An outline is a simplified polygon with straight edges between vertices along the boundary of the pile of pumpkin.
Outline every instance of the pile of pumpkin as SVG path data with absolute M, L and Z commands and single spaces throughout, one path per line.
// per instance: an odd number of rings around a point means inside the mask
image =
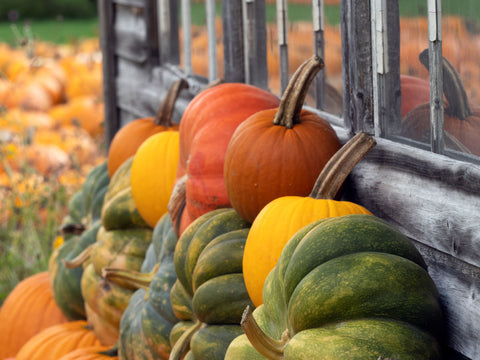
M 34 206 L 25 200 L 27 192 L 40 193 L 45 184 L 55 182 L 66 187 L 70 193 L 79 187 L 92 167 L 105 160 L 105 153 L 102 148 L 104 112 L 102 82 L 102 65 L 98 39 L 87 39 L 74 44 L 60 45 L 41 42 L 26 42 L 24 47 L 14 47 L 0 43 L 0 199 L 4 204 L 12 196 L 16 198 L 12 207 Z M 0 216 L 2 222 L 10 217 L 11 207 L 3 207 Z
M 361 132 L 342 146 L 331 124 L 303 108 L 307 90 L 315 74 L 323 67 L 323 61 L 314 55 L 298 68 L 282 98 L 252 85 L 229 83 L 207 87 L 187 105 L 179 125 L 170 122 L 175 100 L 189 84 L 182 79 L 172 84 L 155 117 L 134 120 L 118 131 L 111 144 L 107 160 L 91 170 L 80 189 L 70 199 L 69 210 L 62 223 L 63 242 L 56 241 L 48 271 L 26 279 L 13 290 L 0 310 L 0 359 L 12 357 L 17 360 L 54 359 L 258 359 L 441 359 L 443 323 L 438 293 L 419 252 L 407 237 L 360 205 L 341 198 L 347 176 L 375 144 L 375 139 Z

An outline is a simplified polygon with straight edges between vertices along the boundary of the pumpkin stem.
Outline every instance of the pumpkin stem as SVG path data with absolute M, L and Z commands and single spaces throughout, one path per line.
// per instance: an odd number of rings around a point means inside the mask
M 359 132 L 337 151 L 329 160 L 322 170 L 318 177 L 310 195 L 309 196 L 316 199 L 335 199 L 340 190 L 343 183 L 358 162 L 363 159 L 366 155 L 376 144 L 375 138 L 364 132 Z
M 70 234 L 81 235 L 86 228 L 85 227 L 83 224 L 71 223 L 66 223 L 68 224 L 63 224 L 60 228 L 60 232 L 63 234 Z
M 180 234 L 180 226 L 182 215 L 185 210 L 186 202 L 186 186 L 187 176 L 185 175 L 178 180 L 173 189 L 167 206 L 168 210 L 174 226 L 173 226 L 176 237 L 179 238 Z
M 271 360 L 284 360 L 284 348 L 289 339 L 288 334 L 284 333 L 281 341 L 273 339 L 264 333 L 255 320 L 249 306 L 247 306 L 242 316 L 241 325 L 247 337 L 254 348 L 262 355 Z
M 170 87 L 164 99 L 161 103 L 159 107 L 158 111 L 153 121 L 155 125 L 162 125 L 167 128 L 172 126 L 172 118 L 174 110 L 174 106 L 177 99 L 181 91 L 182 90 L 188 88 L 189 86 L 188 82 L 185 79 L 181 78 L 173 83 Z
M 154 267 L 151 272 L 147 273 L 143 273 L 129 269 L 109 268 L 102 268 L 102 277 L 115 283 L 119 285 L 127 283 L 128 284 L 136 289 L 143 289 L 148 291 L 151 282 L 158 271 L 160 264 L 161 263 L 157 263 Z
M 444 111 L 447 115 L 463 120 L 472 115 L 473 113 L 470 107 L 467 94 L 460 78 L 459 74 L 451 62 L 446 58 L 442 56 L 443 80 L 443 90 L 448 104 Z M 420 62 L 429 70 L 429 66 L 428 49 L 426 49 L 420 53 L 419 58 Z
M 278 109 L 273 121 L 274 125 L 281 125 L 289 129 L 293 128 L 293 125 L 299 122 L 300 113 L 302 109 L 310 85 L 316 75 L 324 66 L 323 60 L 319 56 L 314 55 L 299 67 L 292 76 L 283 95 Z
M 175 343 L 171 350 L 169 357 L 169 360 L 181 360 L 185 354 L 189 351 L 190 347 L 190 341 L 194 334 L 199 330 L 205 327 L 207 325 L 197 320 L 192 327 L 185 331 Z
M 63 260 L 64 266 L 69 269 L 77 268 L 78 267 L 84 264 L 90 257 L 94 244 L 91 244 L 76 257 L 74 259 L 70 260 Z

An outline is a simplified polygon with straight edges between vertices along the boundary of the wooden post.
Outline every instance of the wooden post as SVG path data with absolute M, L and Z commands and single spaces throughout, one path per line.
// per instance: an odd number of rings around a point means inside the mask
M 103 83 L 103 91 L 105 106 L 104 114 L 105 118 L 104 124 L 105 128 L 105 141 L 108 148 L 115 134 L 121 126 L 119 113 L 117 105 L 116 83 L 115 79 L 117 71 L 116 66 L 116 57 L 115 53 L 116 41 L 114 30 L 114 22 L 115 12 L 113 0 L 98 0 L 99 27 L 99 36 L 102 53 Z
M 243 21 L 242 0 L 222 0 L 222 15 L 223 37 L 224 59 L 224 78 L 226 82 L 245 82 L 245 64 L 244 41 Z

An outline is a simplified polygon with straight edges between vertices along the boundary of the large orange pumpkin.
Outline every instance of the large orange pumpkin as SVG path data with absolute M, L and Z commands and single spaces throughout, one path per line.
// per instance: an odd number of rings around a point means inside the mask
M 330 159 L 321 172 L 309 197 L 295 196 L 283 196 L 276 199 L 267 204 L 256 217 L 249 232 L 245 246 L 243 261 L 243 270 L 246 287 L 250 297 L 256 307 L 263 303 L 262 295 L 264 282 L 268 274 L 275 266 L 286 243 L 296 232 L 313 221 L 325 218 L 351 214 L 371 214 L 367 209 L 357 204 L 347 201 L 335 201 L 345 179 L 353 168 L 375 144 L 375 139 L 364 133 L 359 133 L 346 144 Z
M 185 176 L 185 208 L 181 215 L 179 234 L 195 219 L 205 213 L 214 209 L 230 206 L 223 179 L 223 169 L 225 154 L 230 139 L 237 126 L 251 115 L 261 110 L 279 107 L 279 98 L 265 90 L 251 85 L 240 83 L 225 83 L 204 90 L 191 101 L 183 114 L 180 125 L 179 160 L 176 183 Z M 171 214 L 175 225 L 178 221 L 178 214 Z
M 15 288 L 11 291 L 0 308 L 0 360 L 9 357 L 14 357 L 22 346 L 32 337 L 44 329 L 48 327 L 66 322 L 67 320 L 62 313 L 59 307 L 56 305 L 50 285 L 48 271 L 38 273 L 26 278 L 17 284 Z
M 117 360 L 118 356 L 115 351 L 112 351 L 112 348 L 107 346 L 94 346 L 85 348 L 77 349 L 65 355 L 57 360 Z
M 233 134 L 225 154 L 224 177 L 226 191 L 232 207 L 247 221 L 252 223 L 257 215 L 266 204 L 279 197 L 289 195 L 308 196 L 320 172 L 329 159 L 342 146 L 332 126 L 325 120 L 312 112 L 302 109 L 309 85 L 315 76 L 323 67 L 323 61 L 315 55 L 301 65 L 292 77 L 278 108 L 265 110 L 256 113 L 240 124 Z
M 24 344 L 17 354 L 14 360 L 55 360 L 77 349 L 94 346 L 99 346 L 100 344 L 93 332 L 88 326 L 86 321 L 81 320 L 79 321 L 73 321 L 49 327 L 37 334 Z
M 117 131 L 113 138 L 109 148 L 107 165 L 110 177 L 112 177 L 117 168 L 126 160 L 135 154 L 141 144 L 148 138 L 156 133 L 168 130 L 178 130 L 178 125 L 172 122 L 172 118 L 175 102 L 182 89 L 188 87 L 188 84 L 183 78 L 172 84 L 164 100 L 161 104 L 157 113 L 154 117 L 149 117 L 137 119 L 130 122 Z

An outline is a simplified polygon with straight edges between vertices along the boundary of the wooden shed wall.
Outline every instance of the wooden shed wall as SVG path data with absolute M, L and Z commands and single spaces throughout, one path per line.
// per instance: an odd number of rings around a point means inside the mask
M 445 312 L 448 331 L 448 359 L 480 359 L 480 166 L 447 157 L 378 137 L 377 145 L 355 169 L 348 180 L 349 184 L 345 199 L 360 203 L 410 237 L 424 256 L 429 267 L 429 272 L 438 287 Z M 135 118 L 153 115 L 170 84 L 180 77 L 186 78 L 191 87 L 181 93 L 181 99 L 176 105 L 175 121 L 180 121 L 181 114 L 191 99 L 208 81 L 204 78 L 185 74 L 174 64 L 162 64 L 159 47 L 157 11 L 155 1 L 139 0 L 99 0 L 102 48 L 104 59 L 106 118 L 107 140 L 111 139 L 118 128 Z M 342 141 L 346 141 L 356 129 L 373 130 L 371 95 L 371 83 L 359 82 L 359 76 L 371 70 L 359 71 L 368 55 L 359 58 L 354 42 L 344 46 L 344 63 L 351 67 L 344 69 L 344 96 L 347 128 L 341 118 L 320 112 L 331 120 Z M 363 26 L 360 21 L 350 23 L 352 14 L 359 11 L 360 1 L 350 0 L 344 2 L 343 22 L 344 32 L 343 41 L 347 43 L 356 26 Z M 238 47 L 225 46 L 225 61 L 238 61 Z M 237 73 L 231 80 L 244 79 Z M 227 62 L 225 69 L 233 65 Z M 360 93 L 364 99 L 357 98 Z

